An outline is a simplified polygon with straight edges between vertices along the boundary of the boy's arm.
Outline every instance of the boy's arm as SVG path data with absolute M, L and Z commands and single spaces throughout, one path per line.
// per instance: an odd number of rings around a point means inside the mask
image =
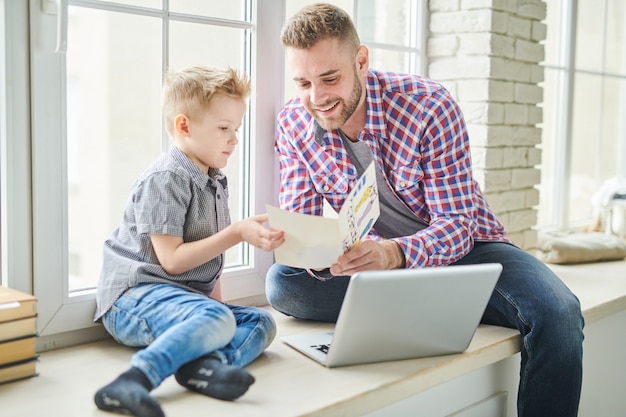
M 247 242 L 258 248 L 268 251 L 273 250 L 284 242 L 284 232 L 264 227 L 263 223 L 267 222 L 267 214 L 251 217 L 232 224 L 215 234 L 200 240 L 185 243 L 181 236 L 161 234 L 150 234 L 151 241 L 159 262 L 165 271 L 172 275 L 178 275 L 201 265 L 220 255 L 228 249 L 243 241 Z
M 186 272 L 203 264 L 218 256 L 229 248 L 235 245 L 241 241 L 230 227 L 230 226 L 220 232 L 207 238 L 191 242 L 184 242 L 183 238 L 179 236 L 160 234 L 151 234 L 151 241 L 160 264 L 167 273 L 173 275 L 177 275 Z

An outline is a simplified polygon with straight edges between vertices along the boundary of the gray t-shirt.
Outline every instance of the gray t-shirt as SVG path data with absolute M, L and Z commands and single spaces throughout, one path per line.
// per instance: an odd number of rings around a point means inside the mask
M 376 172 L 377 186 L 379 195 L 380 215 L 373 228 L 379 235 L 387 239 L 415 234 L 418 231 L 427 227 L 427 225 L 418 220 L 414 213 L 393 193 L 385 179 L 383 173 L 376 166 Z M 345 147 L 360 177 L 373 159 L 372 153 L 368 145 L 362 142 L 352 142 L 341 132 L 341 136 Z
M 164 234 L 181 236 L 185 242 L 196 241 L 215 234 L 230 224 L 228 204 L 227 179 L 219 169 L 210 169 L 208 174 L 202 171 L 181 151 L 174 146 L 155 161 L 132 186 L 121 223 L 104 243 L 103 265 L 97 291 L 97 308 L 94 319 L 99 320 L 125 290 L 142 283 L 172 283 L 206 295 L 210 295 L 223 268 L 223 254 L 189 271 L 176 275 L 170 275 L 161 267 L 151 243 L 150 234 Z

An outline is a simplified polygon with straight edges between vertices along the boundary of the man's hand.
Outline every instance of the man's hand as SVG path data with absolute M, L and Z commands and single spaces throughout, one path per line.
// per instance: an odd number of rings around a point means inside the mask
M 367 270 L 380 270 L 402 268 L 405 266 L 405 261 L 404 254 L 398 244 L 391 240 L 386 240 L 381 242 L 367 241 L 355 245 L 349 251 L 338 257 L 337 262 L 331 266 L 330 270 L 333 275 L 338 276 L 349 276 L 356 272 Z

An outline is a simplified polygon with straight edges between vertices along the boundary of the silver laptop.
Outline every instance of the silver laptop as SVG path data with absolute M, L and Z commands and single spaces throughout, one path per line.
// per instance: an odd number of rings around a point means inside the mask
M 283 336 L 281 340 L 295 349 L 328 367 L 332 367 L 451 354 L 465 351 L 471 342 L 502 269 L 502 265 L 498 263 L 380 271 L 369 271 L 357 273 L 352 276 L 334 331 L 330 332 Z

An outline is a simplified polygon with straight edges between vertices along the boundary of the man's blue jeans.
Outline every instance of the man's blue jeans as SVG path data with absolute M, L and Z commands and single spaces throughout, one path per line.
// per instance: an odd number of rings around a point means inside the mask
M 131 365 L 143 371 L 155 387 L 186 363 L 211 353 L 225 363 L 240 367 L 245 366 L 254 360 L 269 346 L 276 334 L 276 324 L 268 312 L 259 308 L 227 305 L 200 294 L 169 284 L 143 284 L 126 291 L 103 317 L 103 326 L 119 343 L 134 347 L 145 347 L 134 354 L 131 360 Z
M 503 264 L 503 271 L 492 295 L 482 319 L 483 323 L 519 329 L 522 336 L 520 384 L 518 394 L 518 417 L 572 417 L 577 415 L 582 379 L 582 348 L 584 323 L 578 299 L 550 269 L 535 257 L 512 245 L 494 242 L 477 242 L 471 252 L 455 264 L 471 264 L 497 262 Z M 266 294 L 271 305 L 280 312 L 298 318 L 330 322 L 336 321 L 348 284 L 349 277 L 336 277 L 327 281 L 321 281 L 312 277 L 304 270 L 276 264 L 268 271 L 266 283 Z

